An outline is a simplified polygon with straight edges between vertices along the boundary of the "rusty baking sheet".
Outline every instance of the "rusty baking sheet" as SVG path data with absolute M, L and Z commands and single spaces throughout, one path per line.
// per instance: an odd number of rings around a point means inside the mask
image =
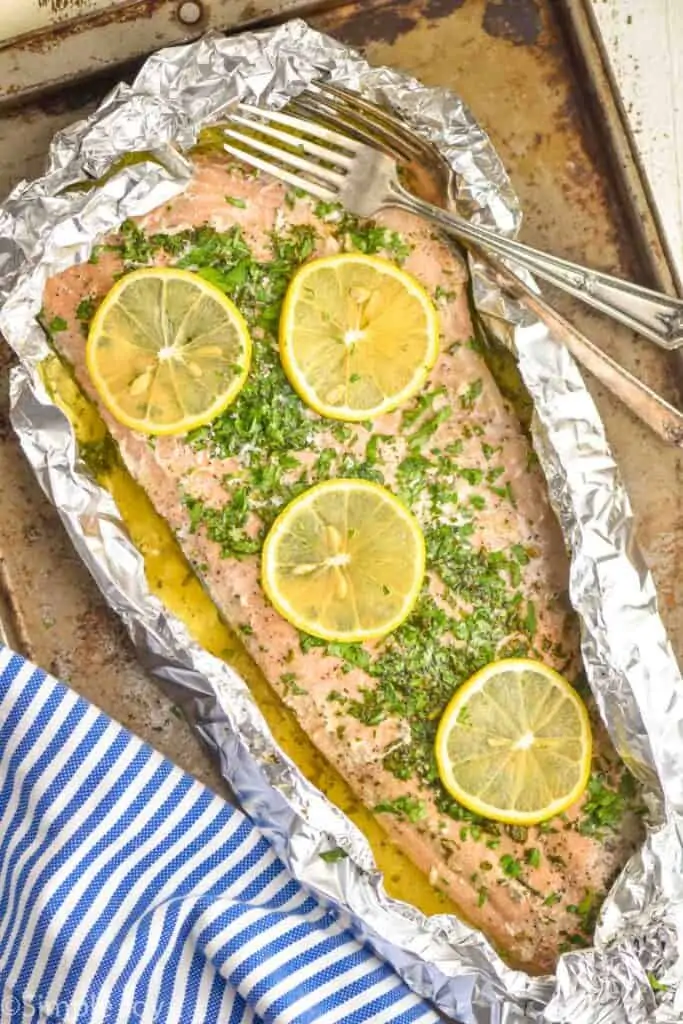
M 27 3 L 22 0 L 6 27 L 0 26 L 0 110 L 89 75 L 110 72 L 165 46 L 187 42 L 210 30 L 234 30 L 260 23 L 268 23 L 340 4 L 343 0 L 187 0 L 31 0 Z
M 23 0 L 18 4 L 6 4 L 0 29 L 0 46 L 22 37 L 53 28 L 74 20 L 99 13 L 105 10 L 133 3 L 136 0 Z
M 554 252 L 648 282 L 667 267 L 654 265 L 647 236 L 633 231 L 634 216 L 647 217 L 647 201 L 642 192 L 629 198 L 615 162 L 614 145 L 587 92 L 586 55 L 578 56 L 576 31 L 569 32 L 569 4 L 554 0 L 397 0 L 375 3 L 365 0 L 317 13 L 310 19 L 317 27 L 366 52 L 371 62 L 398 66 L 432 85 L 444 85 L 462 94 L 489 133 L 508 168 L 527 215 L 522 238 Z M 71 685 L 187 769 L 217 788 L 221 786 L 196 738 L 138 666 L 117 620 L 105 607 L 90 578 L 71 549 L 56 514 L 41 494 L 6 423 L 6 397 L 0 386 L 0 583 L 14 640 L 37 661 L 67 678 Z M 591 383 L 634 504 L 642 547 L 658 584 L 663 615 L 677 651 L 683 655 L 683 473 L 678 452 L 664 446 L 598 386 Z M 63 89 L 48 101 L 35 99 L 0 118 L 0 192 L 40 171 L 50 136 L 89 109 L 113 83 L 111 79 Z M 557 303 L 590 337 L 672 400 L 676 398 L 669 359 L 656 349 L 564 297 Z M 0 385 L 6 386 L 7 349 L 0 353 Z
M 602 136 L 610 141 L 605 151 L 611 167 L 611 176 L 621 191 L 621 205 L 629 219 L 630 228 L 638 240 L 637 247 L 642 256 L 643 282 L 672 294 L 683 294 L 683 286 L 654 205 L 651 201 L 650 188 L 638 158 L 638 151 L 620 98 L 614 93 L 615 83 L 607 62 L 604 46 L 594 14 L 592 0 L 563 0 L 562 15 L 574 51 L 578 70 L 583 67 L 586 73 L 587 97 L 591 102 L 592 112 Z

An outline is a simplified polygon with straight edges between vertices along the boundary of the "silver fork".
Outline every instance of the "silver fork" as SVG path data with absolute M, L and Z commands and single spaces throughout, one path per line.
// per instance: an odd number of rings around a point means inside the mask
M 354 212 L 346 196 L 348 173 L 359 150 L 359 143 L 372 142 L 369 155 L 375 161 L 377 146 L 398 159 L 412 188 L 445 206 L 455 206 L 455 184 L 453 172 L 436 147 L 403 125 L 397 118 L 361 97 L 326 83 L 295 100 L 296 108 L 308 115 L 304 118 L 242 105 L 231 118 L 237 127 L 225 129 L 231 143 L 225 143 L 225 150 L 248 163 L 325 200 L 338 200 Z M 683 444 L 683 414 L 586 338 L 550 306 L 487 247 L 482 253 L 476 228 L 477 240 L 468 242 L 493 267 L 500 287 L 525 302 L 569 349 L 578 360 L 663 439 L 674 444 Z M 383 172 L 407 200 L 406 209 L 422 214 L 424 206 L 438 216 L 444 212 L 428 203 L 418 203 L 397 181 L 395 163 L 389 156 Z M 431 216 L 444 229 L 459 236 L 463 235 L 452 227 L 452 218 L 445 215 L 446 221 Z M 242 127 L 283 144 L 285 149 L 243 132 Z M 365 198 L 367 179 L 361 175 L 361 198 Z M 317 157 L 324 164 L 304 159 L 301 153 Z M 670 299 L 642 289 L 646 293 L 671 303 Z M 392 197 L 388 205 L 399 205 Z M 319 123 L 308 120 L 311 113 Z M 280 164 L 264 159 L 271 156 Z M 499 236 L 487 231 L 498 242 Z
M 415 197 L 399 182 L 393 157 L 373 146 L 315 121 L 241 104 L 232 118 L 233 122 L 283 145 L 277 146 L 233 128 L 227 128 L 224 133 L 232 140 L 252 150 L 249 162 L 324 200 L 341 202 L 351 213 L 368 218 L 386 207 L 397 207 L 427 218 L 444 230 L 518 264 L 534 274 L 634 329 L 668 351 L 683 347 L 683 301 L 603 273 L 557 258 L 470 222 L 461 217 Z M 257 160 L 257 153 L 279 161 L 279 165 Z M 245 159 L 244 150 L 236 154 Z M 310 161 L 300 154 L 316 158 Z
M 457 179 L 452 167 L 433 143 L 426 139 L 388 110 L 341 86 L 325 81 L 317 81 L 291 102 L 288 109 L 318 120 L 361 141 L 379 148 L 395 157 L 411 190 L 424 199 L 455 213 L 457 201 Z M 563 317 L 499 258 L 470 244 L 469 248 L 494 271 L 499 287 L 531 308 L 535 314 L 572 353 L 574 357 L 646 424 L 667 442 L 683 444 L 683 414 L 596 345 Z

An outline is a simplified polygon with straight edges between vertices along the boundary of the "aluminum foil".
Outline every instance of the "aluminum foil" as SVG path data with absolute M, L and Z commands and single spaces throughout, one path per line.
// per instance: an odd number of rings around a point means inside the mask
M 11 381 L 13 424 L 42 487 L 57 508 L 75 546 L 109 602 L 125 622 L 146 665 L 187 711 L 198 732 L 219 756 L 223 774 L 242 805 L 266 833 L 295 876 L 344 913 L 350 925 L 416 989 L 450 1017 L 463 1022 L 609 1024 L 680 1021 L 683 1017 L 683 850 L 683 686 L 658 613 L 653 584 L 634 543 L 631 510 L 593 402 L 570 355 L 523 307 L 503 296 L 480 264 L 472 263 L 475 303 L 490 327 L 512 347 L 535 406 L 535 443 L 571 555 L 571 598 L 583 627 L 583 654 L 590 684 L 618 752 L 645 784 L 656 823 L 639 853 L 629 862 L 604 905 L 592 949 L 563 955 L 554 977 L 532 978 L 506 967 L 483 936 L 451 916 L 427 917 L 386 895 L 366 840 L 304 777 L 276 745 L 244 682 L 225 664 L 199 648 L 147 589 L 142 558 L 129 540 L 111 496 L 93 481 L 80 461 L 71 425 L 43 389 L 37 369 L 49 349 L 36 319 L 47 277 L 88 257 L 94 242 L 125 218 L 151 210 L 186 187 L 191 165 L 179 154 L 237 98 L 281 106 L 321 73 L 389 104 L 440 147 L 458 174 L 460 211 L 512 236 L 521 223 L 518 203 L 492 144 L 456 95 L 431 88 L 388 68 L 372 68 L 358 55 L 296 20 L 276 29 L 230 38 L 211 36 L 191 45 L 164 50 L 148 59 L 132 86 L 119 85 L 93 115 L 55 136 L 44 177 L 18 186 L 0 210 L 0 329 L 21 359 Z M 133 151 L 151 151 L 160 162 L 133 165 L 90 191 L 63 192 L 66 185 L 103 174 L 117 158 Z M 318 855 L 339 845 L 349 857 L 330 865 Z M 655 975 L 667 990 L 654 992 L 647 975 Z

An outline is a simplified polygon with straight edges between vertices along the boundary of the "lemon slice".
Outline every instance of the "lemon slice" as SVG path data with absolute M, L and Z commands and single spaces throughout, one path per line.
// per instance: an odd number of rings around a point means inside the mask
M 314 486 L 286 506 L 272 526 L 262 551 L 262 584 L 267 595 L 277 611 L 300 630 L 329 641 L 356 642 L 381 637 L 398 627 L 410 613 L 420 592 L 425 570 L 425 545 L 419 523 L 394 495 L 375 483 L 358 479 L 334 479 Z
M 91 323 L 85 355 L 90 376 L 106 408 L 120 423 L 146 434 L 182 434 L 212 420 L 234 400 L 246 381 L 251 357 L 251 341 L 246 323 L 236 306 L 217 288 L 190 271 L 167 268 L 151 268 L 135 271 L 121 278 L 107 294 Z
M 359 421 L 374 418 L 395 408 L 419 391 L 437 358 L 439 345 L 439 325 L 436 311 L 427 293 L 414 278 L 387 260 L 351 252 L 314 260 L 303 265 L 293 278 L 285 298 L 280 325 L 280 354 L 289 381 L 303 400 L 320 415 L 337 420 Z
M 443 784 L 457 801 L 478 815 L 509 824 L 530 826 L 562 813 L 580 797 L 588 782 L 591 762 L 592 742 L 590 724 L 585 706 L 567 681 L 542 663 L 526 659 L 508 659 L 492 663 L 476 674 L 457 691 L 441 719 L 436 739 L 436 759 Z

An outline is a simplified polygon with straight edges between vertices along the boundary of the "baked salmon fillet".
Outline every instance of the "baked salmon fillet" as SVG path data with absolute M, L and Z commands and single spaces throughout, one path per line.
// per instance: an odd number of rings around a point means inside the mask
M 71 268 L 47 282 L 42 316 L 59 353 L 70 364 L 81 387 L 97 405 L 126 466 L 170 526 L 221 613 L 316 746 L 380 820 L 392 840 L 454 901 L 464 918 L 485 932 L 510 963 L 535 972 L 551 971 L 560 951 L 587 942 L 601 898 L 632 848 L 635 815 L 627 783 L 596 720 L 593 774 L 585 798 L 562 818 L 531 829 L 502 826 L 473 816 L 450 797 L 439 781 L 432 748 L 439 718 L 456 688 L 485 664 L 506 656 L 534 656 L 575 680 L 579 671 L 577 627 L 567 601 L 567 559 L 539 469 L 519 423 L 501 395 L 473 334 L 468 307 L 465 267 L 450 246 L 415 217 L 394 211 L 365 223 L 215 156 L 197 156 L 193 178 L 185 193 L 103 241 L 89 263 Z M 122 272 L 152 264 L 176 264 L 199 272 L 234 299 L 250 325 L 255 347 L 249 381 L 234 404 L 209 425 L 185 437 L 148 438 L 118 424 L 100 403 L 84 363 L 87 326 L 98 304 Z M 420 396 L 370 424 L 332 423 L 309 410 L 289 386 L 278 359 L 277 330 L 281 302 L 294 270 L 312 256 L 354 249 L 378 253 L 402 264 L 433 295 L 442 323 L 440 356 Z M 278 511 L 295 495 L 320 480 L 353 475 L 376 480 L 398 494 L 419 518 L 427 544 L 427 579 L 416 608 L 403 625 L 382 641 L 348 645 L 326 643 L 301 634 L 270 607 L 259 582 L 259 554 L 264 536 Z

